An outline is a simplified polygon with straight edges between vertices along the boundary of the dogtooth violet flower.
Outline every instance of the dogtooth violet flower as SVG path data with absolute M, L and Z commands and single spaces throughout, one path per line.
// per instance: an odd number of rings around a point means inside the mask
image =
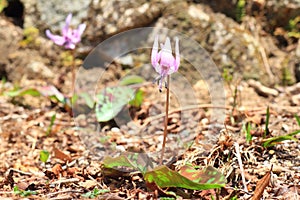
M 72 18 L 72 14 L 70 13 L 67 17 L 65 21 L 65 24 L 61 30 L 62 36 L 58 35 L 55 35 L 50 32 L 50 30 L 46 30 L 46 34 L 49 39 L 50 39 L 56 44 L 60 46 L 64 46 L 67 49 L 74 49 L 76 44 L 81 41 L 81 36 L 84 31 L 86 27 L 86 25 L 84 24 L 80 24 L 77 29 L 74 29 L 70 28 L 70 23 Z
M 151 55 L 151 61 L 152 65 L 156 71 L 158 74 L 159 72 L 159 77 L 158 77 L 154 80 L 159 82 L 158 83 L 160 92 L 162 89 L 162 81 L 164 81 L 167 76 L 177 71 L 179 67 L 180 63 L 179 43 L 179 39 L 175 36 L 175 57 L 173 56 L 172 51 L 171 45 L 169 37 L 166 38 L 165 44 L 160 44 L 161 49 L 159 52 L 158 43 L 158 36 L 156 36 L 154 42 Z M 166 81 L 164 86 L 168 87 Z

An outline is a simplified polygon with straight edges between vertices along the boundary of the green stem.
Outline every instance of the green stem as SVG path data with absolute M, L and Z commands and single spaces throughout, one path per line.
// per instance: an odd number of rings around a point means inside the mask
M 168 121 L 169 102 L 169 96 L 170 80 L 170 75 L 167 76 L 167 80 L 166 97 L 166 105 L 165 112 L 164 129 L 164 134 L 162 148 L 161 156 L 159 164 L 162 165 L 165 149 L 166 142 L 166 138 L 168 133 L 167 131 Z

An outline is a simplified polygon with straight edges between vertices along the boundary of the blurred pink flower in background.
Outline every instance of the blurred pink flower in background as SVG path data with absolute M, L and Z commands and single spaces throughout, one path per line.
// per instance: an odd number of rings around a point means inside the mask
M 80 24 L 77 29 L 74 29 L 70 28 L 70 22 L 72 18 L 72 14 L 70 13 L 67 17 L 65 22 L 65 26 L 63 27 L 61 32 L 62 34 L 62 36 L 58 35 L 55 35 L 50 32 L 50 30 L 46 30 L 46 34 L 48 38 L 52 40 L 55 44 L 62 46 L 63 46 L 67 49 L 74 49 L 77 43 L 81 41 L 81 36 L 84 31 L 86 27 L 86 25 L 84 24 Z

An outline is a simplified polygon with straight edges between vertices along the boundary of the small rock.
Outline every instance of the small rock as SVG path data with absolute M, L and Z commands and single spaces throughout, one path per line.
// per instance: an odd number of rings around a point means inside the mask
M 54 78 L 54 74 L 51 69 L 47 67 L 45 63 L 49 61 L 41 56 L 37 50 L 26 49 L 24 50 L 18 50 L 13 53 L 9 54 L 8 59 L 9 57 L 9 63 L 6 67 L 6 71 L 8 79 L 13 82 L 13 83 L 18 82 L 24 78 L 26 78 L 23 80 L 40 79 L 45 80 Z
M 300 105 L 300 94 L 296 94 L 298 95 L 293 95 L 292 98 L 292 104 L 295 105 Z
M 24 27 L 39 27 L 42 29 L 49 28 L 53 31 L 60 31 L 61 27 L 64 25 L 66 16 L 70 13 L 73 13 L 73 17 L 71 21 L 72 25 L 81 23 L 83 18 L 86 18 L 89 12 L 89 8 L 92 0 L 72 0 L 71 6 L 69 1 L 65 1 L 51 0 L 52 1 L 44 0 L 21 0 L 25 7 L 25 20 Z
M 119 58 L 118 57 L 118 62 L 122 65 L 129 66 L 133 66 L 133 59 L 132 55 L 128 55 L 130 54 L 123 56 Z
M 120 129 L 116 127 L 112 127 L 114 128 L 111 128 L 111 131 L 115 133 L 120 133 Z
M 34 74 L 40 73 L 43 77 L 49 78 L 53 78 L 54 77 L 54 73 L 43 63 L 42 62 L 33 60 L 34 61 L 32 61 L 28 64 L 28 68 L 31 69 Z
M 127 150 L 123 147 L 125 146 L 118 145 L 117 144 L 116 149 L 122 152 L 125 152 Z
M 300 92 L 300 83 L 296 83 L 298 84 L 295 84 L 291 86 L 285 88 L 286 92 L 287 92 L 292 95 L 299 94 Z
M 270 150 L 269 153 L 270 154 L 272 155 L 276 152 L 274 150 Z

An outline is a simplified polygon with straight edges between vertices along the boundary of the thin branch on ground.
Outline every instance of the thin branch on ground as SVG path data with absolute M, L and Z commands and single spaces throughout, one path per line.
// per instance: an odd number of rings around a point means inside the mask
M 78 178 L 71 178 L 69 179 L 63 179 L 52 182 L 51 184 L 59 184 L 66 183 L 77 182 L 81 180 Z
M 241 157 L 239 147 L 239 145 L 236 141 L 234 144 L 236 152 L 236 156 L 238 160 L 238 163 L 240 168 L 242 180 L 244 187 L 244 189 L 247 193 L 248 191 L 247 186 L 245 178 L 243 165 Z
M 13 171 L 24 175 L 28 175 L 30 176 L 33 174 L 29 172 L 25 172 L 17 169 L 11 168 L 10 169 L 9 167 L 8 172 L 11 171 Z
M 228 110 L 232 108 L 229 106 L 215 106 L 211 104 L 202 104 L 200 105 L 192 105 L 183 107 L 169 111 L 169 115 L 173 114 L 174 113 L 185 111 L 196 109 L 207 108 L 225 109 Z M 163 117 L 165 117 L 166 114 L 165 113 L 161 113 L 161 114 L 147 118 L 144 123 L 141 127 L 139 132 L 143 132 L 141 131 L 151 122 L 159 119 Z
M 59 191 L 47 194 L 45 196 L 49 197 L 60 194 L 65 193 L 83 193 L 83 191 L 81 190 L 61 190 L 63 191 Z

